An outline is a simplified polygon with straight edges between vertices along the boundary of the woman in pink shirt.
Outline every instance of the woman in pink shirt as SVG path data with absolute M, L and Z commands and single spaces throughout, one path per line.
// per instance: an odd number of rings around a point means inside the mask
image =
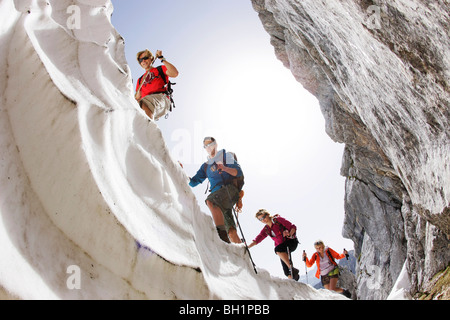
M 280 258 L 285 275 L 290 279 L 294 279 L 297 281 L 299 278 L 299 271 L 292 266 L 290 258 L 287 251 L 293 252 L 298 247 L 298 240 L 296 236 L 296 226 L 285 219 L 277 215 L 271 216 L 268 211 L 264 209 L 260 209 L 256 214 L 257 219 L 265 224 L 265 225 L 259 234 L 248 247 L 250 248 L 256 245 L 262 241 L 269 235 L 274 240 L 275 246 L 275 252 Z

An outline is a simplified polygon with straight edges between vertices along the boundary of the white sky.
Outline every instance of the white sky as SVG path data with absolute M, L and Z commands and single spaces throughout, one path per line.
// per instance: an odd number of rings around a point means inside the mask
M 115 10 L 111 21 L 125 40 L 126 55 L 134 81 L 144 72 L 136 60 L 136 52 L 147 48 L 153 52 L 161 49 L 166 59 L 178 68 L 180 75 L 175 79 L 174 96 L 176 107 L 167 119 L 160 119 L 157 123 L 175 159 L 183 163 L 187 175 L 193 176 L 207 156 L 201 145 L 204 136 L 215 136 L 220 147 L 236 153 L 245 175 L 244 211 L 239 218 L 247 243 L 251 243 L 264 225 L 253 217 L 259 208 L 265 208 L 286 218 L 297 226 L 300 245 L 293 255 L 295 265 L 304 275 L 305 267 L 300 257 L 304 248 L 310 256 L 314 251 L 313 242 L 319 238 L 336 250 L 353 249 L 353 242 L 341 236 L 344 216 L 344 178 L 339 175 L 344 146 L 333 142 L 325 133 L 324 120 L 316 99 L 305 90 L 275 56 L 270 40 L 249 0 L 232 0 L 222 1 L 200 0 L 190 1 L 180 0 L 151 1 L 147 0 L 112 0 Z M 273 275 L 285 278 L 279 260 L 273 252 L 274 244 L 269 237 L 250 251 L 257 266 L 268 270 Z M 204 203 L 206 182 L 193 189 L 202 208 L 209 213 Z

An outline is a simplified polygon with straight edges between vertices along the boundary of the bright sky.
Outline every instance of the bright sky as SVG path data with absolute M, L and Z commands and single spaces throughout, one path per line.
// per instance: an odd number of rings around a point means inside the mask
M 172 80 L 176 107 L 167 119 L 160 119 L 157 123 L 174 158 L 182 163 L 187 174 L 192 177 L 207 158 L 202 146 L 203 136 L 214 136 L 219 147 L 236 153 L 245 176 L 244 208 L 239 220 L 248 244 L 255 238 L 264 225 L 253 217 L 259 208 L 265 208 L 288 219 L 297 226 L 300 245 L 293 254 L 294 264 L 304 275 L 305 267 L 300 256 L 304 248 L 310 256 L 314 251 L 313 242 L 318 239 L 324 240 L 325 244 L 340 252 L 353 249 L 353 242 L 341 236 L 344 217 L 344 178 L 339 174 L 344 146 L 333 142 L 325 133 L 325 124 L 317 100 L 304 89 L 276 57 L 270 40 L 249 0 L 232 0 L 222 1 L 200 0 L 190 1 L 180 0 L 151 1 L 147 0 L 112 0 L 115 9 L 111 21 L 125 40 L 125 53 L 135 82 L 144 72 L 136 60 L 136 53 L 146 48 L 153 52 L 161 49 L 165 58 L 177 67 L 181 75 Z M 275 254 L 273 241 L 268 237 L 260 244 L 252 248 L 251 253 L 256 265 L 269 271 L 272 275 L 284 278 L 280 262 Z M 210 214 L 205 204 L 206 182 L 193 190 L 204 212 Z

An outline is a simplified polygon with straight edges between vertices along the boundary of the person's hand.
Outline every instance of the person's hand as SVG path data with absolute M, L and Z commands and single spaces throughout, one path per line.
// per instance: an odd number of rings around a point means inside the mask
M 162 57 L 163 55 L 161 50 L 157 50 L 155 54 L 155 57 L 158 58 Z
M 141 94 L 140 89 L 135 95 L 135 99 L 138 101 L 142 100 L 141 99 Z
M 224 164 L 221 162 L 216 162 L 217 167 L 217 171 L 218 169 L 219 173 L 222 173 L 222 170 L 223 172 L 225 167 Z
M 223 173 L 221 172 L 225 172 L 233 176 L 236 176 L 238 172 L 237 169 L 228 167 L 221 162 L 216 162 L 217 169 L 220 175 L 221 174 Z

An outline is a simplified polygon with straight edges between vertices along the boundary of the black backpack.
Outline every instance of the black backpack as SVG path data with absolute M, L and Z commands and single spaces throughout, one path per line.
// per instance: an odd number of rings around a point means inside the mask
M 237 187 L 238 191 L 241 191 L 245 182 L 244 181 L 244 175 L 243 175 L 239 177 L 234 177 L 230 180 L 229 181 Z M 226 164 L 226 151 L 227 150 L 223 149 L 223 162 L 225 166 Z M 235 161 L 237 161 L 237 158 L 235 154 L 233 154 L 234 156 Z
M 158 71 L 161 76 L 163 80 L 166 85 L 166 94 L 169 98 L 171 103 L 170 108 L 170 112 L 172 112 L 172 109 L 175 108 L 175 104 L 173 98 L 173 92 L 172 85 L 176 85 L 176 83 L 174 83 L 170 82 L 163 71 L 162 67 L 161 65 L 157 67 Z

